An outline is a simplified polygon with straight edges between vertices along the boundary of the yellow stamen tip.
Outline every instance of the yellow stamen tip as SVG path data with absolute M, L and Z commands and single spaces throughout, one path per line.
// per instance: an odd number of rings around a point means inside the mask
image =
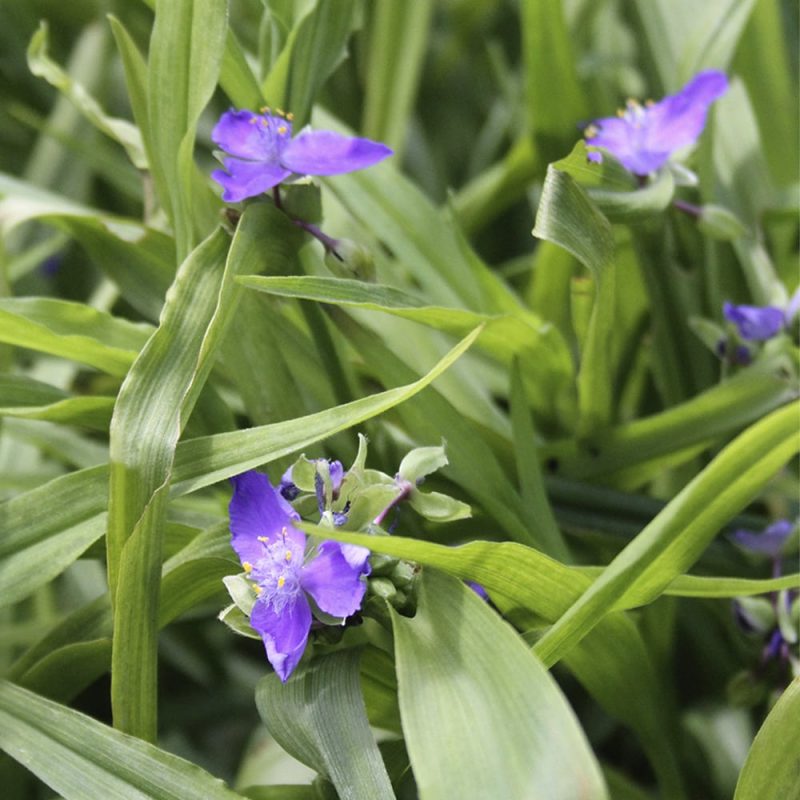
M 277 128 L 277 132 L 281 135 L 285 134 L 287 132 L 288 128 L 282 125 Z
M 288 121 L 292 121 L 294 118 L 294 117 L 293 113 L 289 112 L 285 115 Z
M 285 585 L 286 581 L 285 577 L 281 576 L 278 578 L 277 585 L 280 590 Z
M 257 596 L 261 594 L 264 588 L 257 584 L 256 583 L 253 587 L 254 592 Z
M 597 135 L 598 131 L 597 127 L 593 125 L 588 125 L 584 131 L 585 138 L 589 139 L 593 138 Z
M 268 543 L 269 542 L 269 538 L 265 536 L 261 536 L 257 537 L 257 540 L 264 543 Z
M 253 569 L 253 565 L 249 562 L 245 561 L 242 565 L 244 570 L 247 574 L 251 573 Z
M 285 553 L 285 559 L 288 563 L 292 560 L 292 552 L 288 550 Z

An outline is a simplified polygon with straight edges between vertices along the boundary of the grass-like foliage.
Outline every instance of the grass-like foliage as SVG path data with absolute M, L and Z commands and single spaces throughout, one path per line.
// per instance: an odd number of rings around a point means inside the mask
M 798 521 L 800 253 L 798 9 L 781 0 L 85 0 L 0 3 L 0 769 L 0 793 L 5 799 L 518 800 L 781 800 L 800 797 L 800 579 Z

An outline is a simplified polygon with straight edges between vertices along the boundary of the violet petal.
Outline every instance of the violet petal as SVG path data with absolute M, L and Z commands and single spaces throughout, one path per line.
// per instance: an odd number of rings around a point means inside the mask
M 300 578 L 301 586 L 315 601 L 322 611 L 336 617 L 348 617 L 359 609 L 366 590 L 366 584 L 360 577 L 365 574 L 366 560 L 358 567 L 354 567 L 345 556 L 339 543 L 331 541 L 326 541 L 318 546 L 318 555 L 301 569 Z
M 371 166 L 391 155 L 393 151 L 386 145 L 366 139 L 347 137 L 331 131 L 305 131 L 288 143 L 280 158 L 282 166 L 300 175 L 332 175 L 350 172 Z
M 312 620 L 311 610 L 307 600 L 301 592 L 292 601 L 284 606 L 278 614 L 270 605 L 261 601 L 256 602 L 251 613 L 250 622 L 252 627 L 262 635 L 268 659 L 281 681 L 285 682 L 300 660 L 305 649 Z

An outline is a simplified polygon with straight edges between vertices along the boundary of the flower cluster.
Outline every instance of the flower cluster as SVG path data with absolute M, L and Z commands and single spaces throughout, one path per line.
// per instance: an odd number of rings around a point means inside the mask
M 212 140 L 229 156 L 223 160 L 224 170 L 213 171 L 211 177 L 223 187 L 222 199 L 227 202 L 236 202 L 261 194 L 287 180 L 306 175 L 327 176 L 350 172 L 374 165 L 392 154 L 392 150 L 384 144 L 361 138 L 347 137 L 332 131 L 314 131 L 306 129 L 292 139 L 292 114 L 272 113 L 266 108 L 258 114 L 248 110 L 230 110 L 222 115 L 212 131 Z
M 309 550 L 305 534 L 293 526 L 300 517 L 265 475 L 251 470 L 233 479 L 234 491 L 229 510 L 232 544 L 257 595 L 250 616 L 250 624 L 262 636 L 269 661 L 282 681 L 286 680 L 302 657 L 312 624 L 312 603 L 325 614 L 344 619 L 359 611 L 366 589 L 365 577 L 370 573 L 369 549 L 327 540 Z
M 645 176 L 661 168 L 674 153 L 695 143 L 705 125 L 707 112 L 711 104 L 726 92 L 728 84 L 725 73 L 709 70 L 698 74 L 680 91 L 656 103 L 649 102 L 643 106 L 633 100 L 628 101 L 625 109 L 620 111 L 617 116 L 595 120 L 584 132 L 587 144 L 594 148 L 602 148 L 617 158 L 625 168 L 636 175 Z M 590 150 L 589 159 L 596 162 L 602 161 L 602 154 L 596 150 Z
M 413 611 L 418 566 L 392 557 L 370 554 L 369 549 L 328 539 L 314 545 L 298 527 L 300 509 L 313 515 L 316 507 L 320 527 L 388 535 L 382 524 L 389 514 L 406 502 L 425 518 L 438 522 L 469 517 L 469 506 L 438 492 L 423 493 L 416 487 L 425 475 L 447 464 L 443 446 L 417 448 L 406 455 L 395 477 L 365 467 L 367 443 L 361 436 L 357 458 L 347 472 L 339 461 L 300 458 L 283 474 L 276 488 L 262 472 L 250 471 L 232 478 L 234 490 L 229 507 L 231 543 L 242 565 L 243 574 L 224 579 L 234 603 L 220 615 L 237 633 L 262 638 L 268 659 L 281 680 L 285 682 L 303 657 L 312 628 L 323 640 L 336 641 L 343 633 L 343 625 L 362 613 L 385 619 L 387 603 L 402 613 Z

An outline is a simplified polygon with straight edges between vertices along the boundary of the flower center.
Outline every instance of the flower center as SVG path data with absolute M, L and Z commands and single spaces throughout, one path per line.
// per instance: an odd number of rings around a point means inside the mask
M 264 146 L 268 161 L 278 161 L 283 150 L 291 139 L 292 131 L 291 117 L 280 110 L 272 113 L 265 107 L 260 115 L 254 116 L 250 119 L 250 123 L 259 129 Z
M 644 121 L 647 115 L 647 109 L 634 99 L 628 99 L 626 102 L 626 109 L 618 111 L 618 115 L 635 127 L 640 127 Z
M 280 613 L 286 605 L 301 592 L 299 573 L 302 566 L 302 558 L 298 558 L 285 534 L 277 542 L 263 542 L 263 556 L 252 566 L 248 576 L 256 582 L 256 591 L 260 600 L 269 604 L 276 613 Z

